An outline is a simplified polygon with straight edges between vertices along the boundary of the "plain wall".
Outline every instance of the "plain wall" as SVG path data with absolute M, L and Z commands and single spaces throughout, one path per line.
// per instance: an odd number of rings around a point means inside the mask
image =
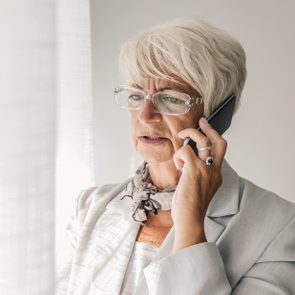
M 118 61 L 119 47 L 124 40 L 153 25 L 182 16 L 198 15 L 214 25 L 227 31 L 239 40 L 246 50 L 248 76 L 242 97 L 241 107 L 233 119 L 231 128 L 223 135 L 228 142 L 226 158 L 239 175 L 250 180 L 260 186 L 275 192 L 282 197 L 295 202 L 294 185 L 295 148 L 294 115 L 295 104 L 294 100 L 295 38 L 294 30 L 295 26 L 295 0 L 277 1 L 272 0 L 256 1 L 219 0 L 205 1 L 191 0 L 173 1 L 133 1 L 129 0 L 121 1 L 104 1 L 92 0 L 91 7 L 93 53 L 93 78 L 95 114 L 95 161 L 97 185 L 123 181 L 140 162 L 130 144 L 127 112 L 118 108 L 113 101 L 113 89 L 120 81 L 118 71 Z

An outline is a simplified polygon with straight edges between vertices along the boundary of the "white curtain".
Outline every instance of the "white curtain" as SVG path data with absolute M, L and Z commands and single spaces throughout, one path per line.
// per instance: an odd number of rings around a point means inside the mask
M 61 251 L 66 226 L 72 213 L 75 198 L 83 188 L 94 185 L 93 120 L 93 109 L 91 79 L 91 52 L 90 17 L 89 0 L 57 0 L 57 35 L 58 61 L 57 65 L 58 97 L 57 105 L 58 107 L 57 120 L 58 124 L 57 141 L 56 207 L 56 243 L 57 255 Z
M 0 120 L 0 295 L 52 295 L 54 291 L 55 243 L 55 217 L 57 217 L 56 228 L 64 230 L 58 218 L 63 206 L 68 206 L 67 201 L 72 202 L 79 190 L 93 183 L 92 105 L 91 98 L 89 0 L 70 1 L 60 0 L 55 2 L 51 0 L 0 0 Z

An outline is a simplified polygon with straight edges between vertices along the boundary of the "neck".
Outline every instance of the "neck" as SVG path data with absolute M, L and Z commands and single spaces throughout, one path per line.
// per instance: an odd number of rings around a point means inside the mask
M 177 184 L 179 180 L 180 176 L 180 171 L 177 170 L 174 164 L 173 160 L 169 160 L 169 161 L 157 163 L 155 162 L 149 162 L 148 165 L 149 172 L 152 182 L 156 187 L 159 191 L 161 191 L 169 187 L 175 187 Z

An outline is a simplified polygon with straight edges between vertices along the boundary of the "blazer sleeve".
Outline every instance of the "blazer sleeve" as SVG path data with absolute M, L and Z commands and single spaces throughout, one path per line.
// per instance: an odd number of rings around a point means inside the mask
M 149 295 L 160 295 L 164 294 L 175 295 L 181 294 L 192 295 L 206 295 L 210 294 L 227 295 L 231 294 L 238 295 L 260 294 L 261 295 L 284 295 L 295 294 L 295 219 L 293 218 L 275 238 L 268 246 L 256 262 L 247 272 L 233 289 L 228 281 L 223 261 L 218 248 L 214 242 L 206 242 L 190 246 L 159 260 L 154 262 L 144 269 L 144 273 L 149 290 Z
M 72 264 L 74 253 L 77 243 L 81 226 L 83 223 L 87 209 L 89 206 L 90 199 L 89 197 L 95 188 L 96 187 L 92 187 L 87 189 L 82 190 L 78 195 L 75 200 L 74 212 L 72 213 L 69 221 L 66 227 L 66 231 L 62 246 L 59 250 L 57 254 L 55 281 L 55 295 L 63 295 L 67 294 L 68 283 L 70 278 L 72 268 Z
M 184 294 L 188 295 L 229 294 L 231 293 L 231 287 L 227 279 L 222 258 L 219 252 L 218 248 L 214 242 L 205 242 L 184 248 L 179 251 L 152 263 L 144 269 L 144 273 L 149 290 L 149 295 L 162 295 L 166 294 L 173 295 Z
M 268 295 L 284 295 L 295 294 L 295 218 L 293 218 L 275 238 L 261 255 L 257 261 L 245 275 L 234 289 L 232 294 L 237 295 L 255 294 Z

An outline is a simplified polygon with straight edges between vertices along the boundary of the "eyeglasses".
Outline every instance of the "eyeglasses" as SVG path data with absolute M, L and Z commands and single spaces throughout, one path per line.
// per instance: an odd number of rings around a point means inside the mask
M 187 113 L 193 105 L 201 104 L 204 100 L 200 97 L 192 97 L 188 94 L 176 91 L 177 90 L 170 90 L 160 91 L 155 93 L 151 96 L 144 91 L 137 88 L 126 85 L 122 85 L 115 88 L 114 93 L 115 100 L 117 105 L 123 109 L 132 110 L 137 110 L 141 109 L 145 99 L 150 99 L 152 102 L 156 110 L 161 113 L 167 115 L 181 115 Z

